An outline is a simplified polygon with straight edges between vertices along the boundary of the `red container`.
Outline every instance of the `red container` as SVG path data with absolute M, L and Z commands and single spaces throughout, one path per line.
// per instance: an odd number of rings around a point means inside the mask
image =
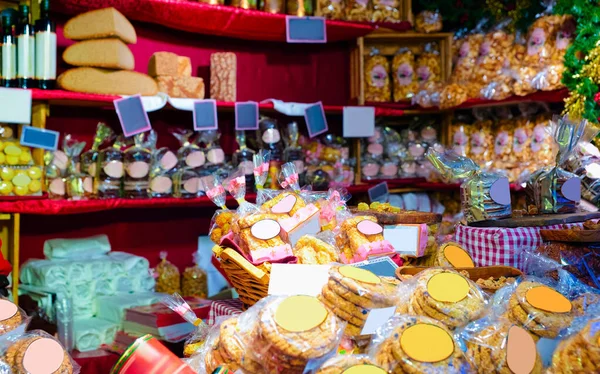
M 167 373 L 172 374 L 196 374 L 196 372 L 192 369 L 151 335 L 146 335 L 137 339 L 122 355 L 111 371 L 111 374 L 163 374 Z

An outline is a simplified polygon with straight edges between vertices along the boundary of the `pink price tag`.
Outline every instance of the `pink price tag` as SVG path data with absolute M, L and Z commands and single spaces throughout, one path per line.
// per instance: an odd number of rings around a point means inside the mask
M 326 22 L 323 17 L 308 17 L 286 16 L 286 37 L 287 43 L 327 43 L 327 35 Z
M 128 137 L 151 130 L 152 128 L 147 114 L 144 108 L 140 95 L 136 95 L 124 98 L 118 99 L 113 101 L 124 135 Z

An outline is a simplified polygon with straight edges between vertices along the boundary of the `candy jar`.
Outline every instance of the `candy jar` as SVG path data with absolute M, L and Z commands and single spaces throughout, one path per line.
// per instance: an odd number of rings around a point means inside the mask
M 73 200 L 79 200 L 84 197 L 91 197 L 93 194 L 93 183 L 91 178 L 80 171 L 80 156 L 85 146 L 86 142 L 79 142 L 72 138 L 68 133 L 63 140 L 63 148 L 69 160 L 68 175 L 66 179 L 67 183 L 67 196 Z
M 124 154 L 124 167 L 126 172 L 124 180 L 124 197 L 129 198 L 147 198 L 150 179 L 150 168 L 152 161 L 152 150 L 155 149 L 156 141 L 156 133 L 152 130 L 146 133 L 141 133 L 134 136 L 134 145 L 126 150 Z
M 101 145 L 113 137 L 114 135 L 113 131 L 103 122 L 98 123 L 91 149 L 85 152 L 81 156 L 81 171 L 85 176 L 84 181 L 84 185 L 92 185 L 93 187 L 91 192 L 86 191 L 87 197 L 91 197 L 97 194 L 97 169 L 99 150 Z
M 254 171 L 253 158 L 255 152 L 246 146 L 246 136 L 244 131 L 236 131 L 236 140 L 240 148 L 233 154 L 232 159 L 233 166 L 241 170 L 245 177 L 246 181 L 246 185 L 249 190 L 254 184 L 254 180 L 253 169 Z
M 124 137 L 120 134 L 117 138 L 112 147 L 110 147 L 100 150 L 98 157 L 98 164 L 99 168 L 98 175 L 98 196 L 101 198 L 117 198 L 121 196 L 122 183 L 124 171 L 123 164 L 123 154 L 122 149 L 125 145 L 126 141 Z

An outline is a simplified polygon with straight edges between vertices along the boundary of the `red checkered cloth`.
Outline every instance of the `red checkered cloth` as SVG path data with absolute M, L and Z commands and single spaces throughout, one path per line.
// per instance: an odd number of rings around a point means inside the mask
M 518 268 L 522 268 L 523 262 L 523 249 L 535 249 L 543 243 L 539 230 L 546 229 L 556 229 L 576 227 L 582 227 L 582 223 L 569 224 L 535 227 L 504 228 L 492 227 L 473 227 L 461 225 L 457 225 L 456 236 L 456 241 L 465 249 L 470 253 L 473 259 L 478 266 L 491 266 L 495 265 L 510 266 Z
M 243 305 L 239 299 L 231 299 L 229 300 L 224 300 L 214 301 L 211 306 L 208 319 L 208 325 L 213 325 L 218 317 L 227 316 L 233 316 L 241 314 Z

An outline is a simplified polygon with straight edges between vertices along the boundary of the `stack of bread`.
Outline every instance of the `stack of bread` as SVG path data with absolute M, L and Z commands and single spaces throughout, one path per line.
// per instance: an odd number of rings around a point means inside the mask
M 77 92 L 116 95 L 129 95 L 140 94 L 146 96 L 155 95 L 158 91 L 156 82 L 147 75 L 133 71 L 135 64 L 134 57 L 127 44 L 135 44 L 137 40 L 136 32 L 132 25 L 119 11 L 111 7 L 87 12 L 76 16 L 66 23 L 64 29 L 64 36 L 69 39 L 79 41 L 67 48 L 63 54 L 64 61 L 76 67 L 61 74 L 58 78 L 58 85 L 63 89 Z
M 156 79 L 159 92 L 163 92 L 169 96 L 175 98 L 184 98 L 203 99 L 205 95 L 205 91 L 204 82 L 202 78 L 191 76 L 191 62 L 189 57 L 179 56 L 170 52 L 157 52 L 152 55 L 148 65 L 148 74 Z

